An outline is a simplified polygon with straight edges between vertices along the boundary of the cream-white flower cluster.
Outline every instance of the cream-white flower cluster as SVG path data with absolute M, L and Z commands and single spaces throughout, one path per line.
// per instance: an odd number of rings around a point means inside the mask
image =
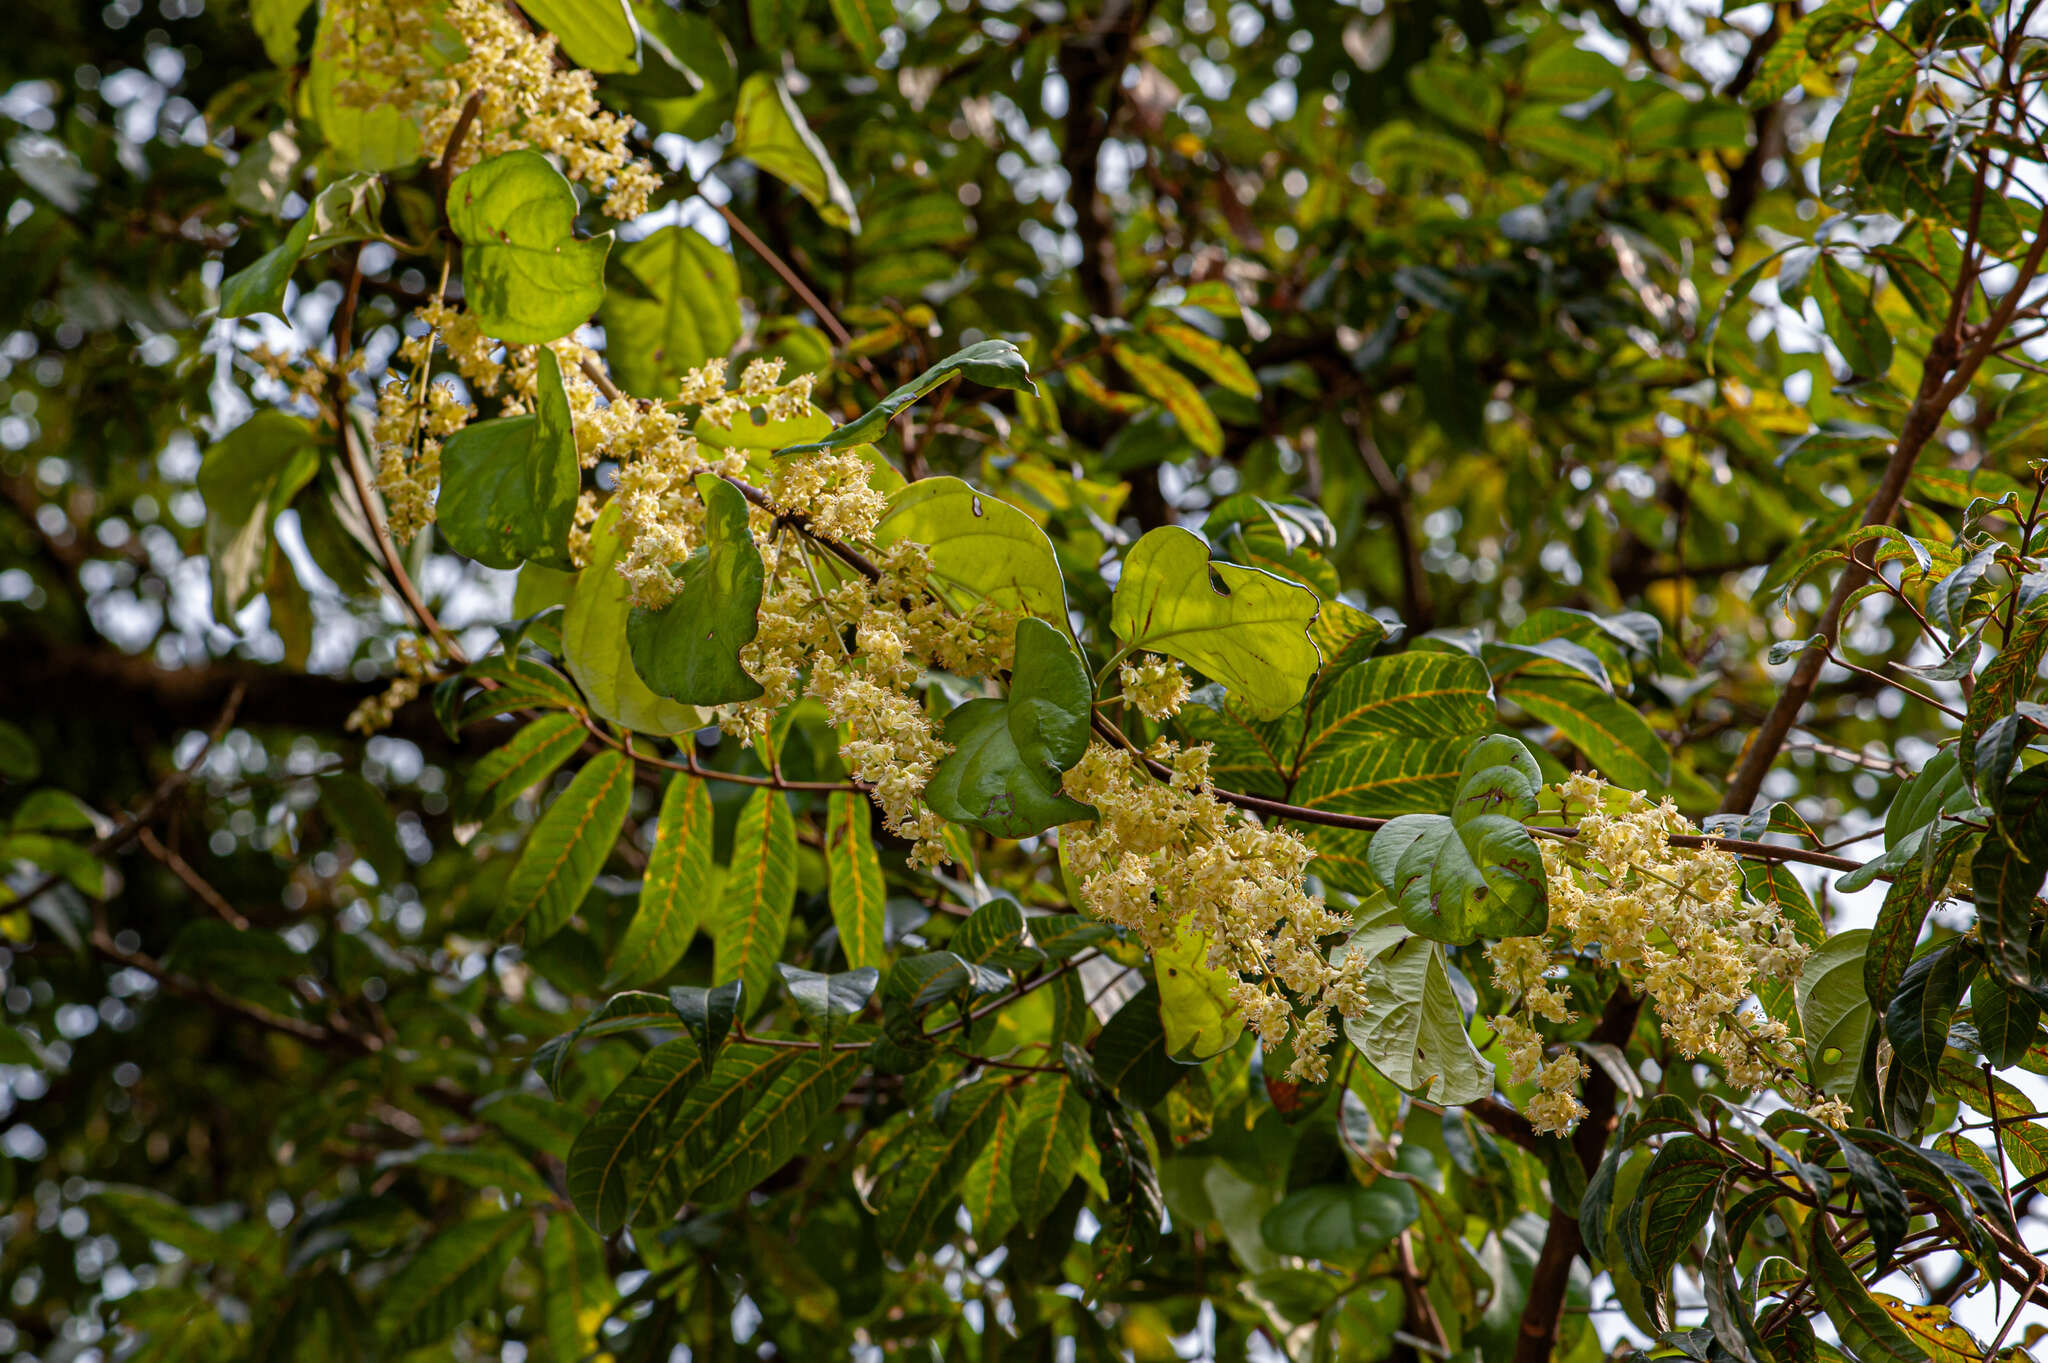
M 1509 1083 L 1536 1083 L 1528 1114 L 1540 1132 L 1568 1132 L 1585 1112 L 1577 1093 L 1585 1065 L 1569 1052 L 1549 1060 L 1533 1021 L 1571 1022 L 1568 995 L 1551 979 L 1555 967 L 1575 959 L 1612 972 L 1648 997 L 1666 1038 L 1685 1058 L 1709 1057 L 1737 1087 L 1787 1091 L 1825 1121 L 1835 1110 L 1805 1090 L 1793 1070 L 1797 1054 L 1786 1023 L 1765 1016 L 1752 1000 L 1759 980 L 1797 978 L 1808 953 L 1777 906 L 1747 898 L 1739 860 L 1710 843 L 1697 847 L 1673 846 L 1671 835 L 1697 833 L 1668 800 L 1657 804 L 1641 793 L 1619 795 L 1595 775 L 1572 776 L 1559 788 L 1567 814 L 1579 813 L 1577 837 L 1542 842 L 1549 901 L 1548 929 L 1542 937 L 1508 938 L 1488 948 L 1496 983 L 1521 1009 L 1494 1020 L 1510 1062 Z
M 602 109 L 596 97 L 596 79 L 590 72 L 557 61 L 555 37 L 535 31 L 498 0 L 447 0 L 440 6 L 384 0 L 327 0 L 340 10 L 329 20 L 327 56 L 347 75 L 336 85 L 337 100 L 360 108 L 397 108 L 417 123 L 428 158 L 441 156 L 472 98 L 478 106 L 451 165 L 456 172 L 503 152 L 531 147 L 553 155 L 568 176 L 606 194 L 605 212 L 623 221 L 644 214 L 660 177 L 627 146 L 634 120 Z M 442 51 L 450 30 L 461 42 L 462 55 L 437 66 L 430 55 Z
M 1103 920 L 1129 929 L 1155 953 L 1197 934 L 1209 943 L 1208 965 L 1234 975 L 1230 998 L 1249 1026 L 1269 1046 L 1293 1035 L 1292 1079 L 1314 1082 L 1326 1077 L 1325 1049 L 1336 1033 L 1335 1019 L 1364 1011 L 1363 965 L 1332 964 L 1324 942 L 1350 926 L 1350 920 L 1304 889 L 1304 875 L 1313 851 L 1284 828 L 1264 826 L 1216 797 L 1208 772 L 1210 748 L 1157 744 L 1150 755 L 1172 772 L 1167 780 L 1156 779 L 1127 751 L 1097 742 L 1065 777 L 1065 793 L 1098 809 L 1099 822 L 1068 824 L 1060 830 L 1062 853 L 1080 883 L 1084 907 Z

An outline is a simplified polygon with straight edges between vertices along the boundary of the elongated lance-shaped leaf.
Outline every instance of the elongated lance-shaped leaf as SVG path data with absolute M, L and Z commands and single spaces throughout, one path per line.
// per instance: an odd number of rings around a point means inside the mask
M 811 1135 L 867 1067 L 865 1052 L 857 1047 L 800 1052 L 762 1088 L 747 1091 L 752 1100 L 728 1136 L 714 1144 L 700 1135 L 687 1152 L 693 1200 L 713 1202 L 740 1195 L 762 1182 L 808 1146 Z
M 901 1140 L 900 1159 L 877 1198 L 877 1234 L 885 1251 L 905 1260 L 920 1247 L 942 1211 L 958 1194 L 960 1183 L 1002 1113 L 1008 1085 L 986 1078 L 951 1092 L 942 1115 L 936 1121 L 912 1127 Z
M 629 1224 L 642 1225 L 671 1219 L 700 1181 L 704 1156 L 718 1148 L 736 1129 L 746 1111 L 782 1070 L 804 1052 L 743 1041 L 723 1048 L 709 1070 L 691 1089 L 646 1167 L 646 1173 L 634 1183 L 626 1216 Z
M 879 440 L 891 421 L 918 399 L 957 374 L 989 387 L 1037 392 L 1024 357 L 1014 344 L 1006 340 L 992 339 L 976 343 L 936 363 L 908 383 L 890 392 L 873 408 L 821 440 L 778 450 L 778 457 L 852 448 Z
M 1113 602 L 1112 627 L 1127 650 L 1150 650 L 1179 659 L 1226 686 L 1234 706 L 1256 719 L 1276 719 L 1300 700 L 1322 659 L 1307 631 L 1319 612 L 1316 593 L 1264 571 L 1210 560 L 1206 544 L 1189 530 L 1164 526 L 1147 533 L 1126 557 Z
M 1521 676 L 1504 685 L 1501 696 L 1537 719 L 1556 727 L 1592 764 L 1624 787 L 1654 788 L 1670 780 L 1672 758 L 1664 743 L 1634 707 L 1588 683 L 1573 680 Z
M 463 1220 L 434 1236 L 392 1280 L 379 1309 L 378 1330 L 389 1352 L 400 1354 L 440 1341 L 491 1299 L 506 1267 L 532 1233 L 536 1222 L 531 1212 L 513 1212 Z
M 560 1097 L 563 1071 L 577 1042 L 587 1037 L 594 1039 L 626 1032 L 654 1028 L 674 1028 L 679 1024 L 676 1012 L 666 997 L 655 993 L 635 991 L 615 995 L 594 1011 L 573 1030 L 546 1042 L 536 1051 L 533 1060 L 534 1070 L 556 1095 Z
M 1939 946 L 1910 963 L 1885 1013 L 1885 1028 L 1898 1062 L 1916 1074 L 1930 1079 L 1935 1075 L 1944 1050 L 1951 1016 L 1962 990 L 1957 945 L 1954 941 Z
M 1017 1120 L 1017 1135 L 1010 1158 L 1010 1192 L 1019 1223 L 1030 1226 L 1048 1216 L 1075 1175 L 1087 1136 L 1089 1104 L 1072 1082 L 1061 1076 L 1041 1076 L 1026 1086 Z
M 743 809 L 734 832 L 732 860 L 723 888 L 715 933 L 715 979 L 721 983 L 742 980 L 746 998 L 758 1003 L 769 998 L 776 963 L 786 938 L 796 887 L 796 837 L 793 817 L 783 793 L 768 787 L 759 787 Z
M 872 837 L 872 808 L 866 796 L 857 792 L 834 792 L 829 798 L 825 851 L 829 882 L 829 900 L 842 951 L 850 967 L 880 966 L 883 960 L 886 899 L 885 882 Z
M 630 1190 L 646 1177 L 648 1165 L 685 1097 L 705 1070 L 695 1041 L 681 1035 L 647 1052 L 633 1070 L 617 1085 L 578 1135 L 567 1162 L 567 1183 L 572 1203 L 600 1234 L 608 1234 L 625 1224 Z
M 1197 387 L 1167 361 L 1130 345 L 1120 343 L 1112 346 L 1112 354 L 1132 380 L 1172 416 L 1190 445 L 1213 458 L 1222 451 L 1222 428 L 1214 412 Z
M 588 735 L 578 715 L 557 712 L 542 715 L 520 728 L 513 738 L 478 761 L 463 783 L 457 807 L 459 817 L 486 818 L 508 806 L 521 795 L 547 779 L 580 748 Z
M 493 921 L 493 931 L 503 932 L 524 922 L 527 943 L 541 943 L 561 928 L 581 904 L 618 837 L 630 805 L 633 779 L 632 762 L 621 754 L 608 751 L 592 759 L 540 818 L 506 882 L 505 900 Z
M 606 1270 L 604 1243 L 577 1216 L 559 1214 L 550 1217 L 542 1248 L 543 1312 L 547 1336 L 556 1359 L 581 1359 L 592 1351 L 595 1331 L 591 1323 L 617 1299 L 612 1277 Z
M 1809 1264 L 1815 1297 L 1835 1326 L 1845 1344 L 1862 1363 L 1926 1363 L 1927 1357 L 1874 1300 L 1833 1243 L 1824 1214 L 1810 1217 Z
M 1094 1104 L 1090 1112 L 1090 1134 L 1100 1156 L 1106 1199 L 1100 1229 L 1092 1248 L 1095 1261 L 1095 1281 L 1099 1286 L 1122 1282 L 1136 1266 L 1151 1258 L 1163 1225 L 1164 1201 L 1151 1155 L 1138 1120 L 1123 1102 L 1112 1099 Z
M 961 1180 L 961 1205 L 970 1218 L 977 1244 L 986 1246 L 1000 1243 L 1016 1225 L 1016 1215 L 1010 1189 L 1011 1156 L 1018 1136 L 1019 1103 L 1013 1091 L 1006 1096 L 996 1120 L 975 1159 Z
M 675 573 L 678 585 L 675 597 L 659 609 L 632 607 L 626 631 L 635 670 L 655 693 L 690 705 L 713 706 L 756 699 L 763 688 L 739 663 L 739 652 L 755 638 L 765 577 L 763 561 L 749 529 L 747 501 L 728 481 L 706 473 L 695 481 L 705 507 L 704 542 Z
M 712 858 L 712 806 L 706 783 L 683 774 L 673 775 L 665 791 L 634 917 L 614 955 L 607 987 L 655 981 L 680 960 L 700 926 L 700 919 L 718 883 Z

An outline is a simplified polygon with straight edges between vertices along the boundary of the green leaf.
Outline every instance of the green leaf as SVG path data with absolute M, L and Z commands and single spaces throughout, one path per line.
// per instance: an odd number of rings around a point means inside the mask
M 450 188 L 447 205 L 449 226 L 464 245 L 464 282 L 469 310 L 485 334 L 514 344 L 540 344 L 562 338 L 591 317 L 604 299 L 604 264 L 612 239 L 610 233 L 582 241 L 572 234 L 578 203 L 568 180 L 539 152 L 521 149 L 494 157 L 457 176 Z
M 875 531 L 875 544 L 886 549 L 905 542 L 926 546 L 933 590 L 953 609 L 965 610 L 981 599 L 1000 609 L 1032 615 L 1066 628 L 1067 594 L 1056 554 L 1046 532 L 1024 512 L 953 477 L 942 476 L 912 482 L 890 496 L 888 509 Z
M 525 941 L 531 945 L 545 941 L 566 924 L 589 891 L 619 835 L 629 809 L 633 783 L 633 763 L 620 753 L 605 751 L 589 761 L 539 819 L 506 882 L 503 901 L 492 921 L 492 930 L 501 934 L 525 922 Z
M 399 1354 L 438 1343 L 491 1302 L 506 1268 L 532 1234 L 535 1222 L 532 1212 L 512 1212 L 463 1220 L 436 1235 L 393 1277 L 378 1312 L 378 1328 L 386 1349 Z
M 719 884 L 712 858 L 712 804 L 706 783 L 682 773 L 671 777 L 663 798 L 634 917 L 613 955 L 606 988 L 656 981 L 680 961 L 698 930 L 703 911 Z
M 1354 1182 L 1308 1187 L 1292 1193 L 1264 1216 L 1260 1230 L 1267 1245 L 1279 1253 L 1326 1260 L 1368 1254 L 1387 1244 L 1421 1217 L 1416 1193 L 1398 1179 L 1379 1177 L 1364 1185 Z
M 1234 972 L 1209 965 L 1210 939 L 1182 923 L 1171 945 L 1161 948 L 1154 953 L 1155 976 L 1160 994 L 1160 1015 L 1169 1054 L 1182 1063 L 1206 1060 L 1234 1046 L 1247 1025 L 1229 990 L 1238 981 Z
M 1860 58 L 1853 80 L 1829 128 L 1819 164 L 1818 186 L 1823 195 L 1831 196 L 1839 189 L 1853 194 L 1865 187 L 1864 162 L 1884 138 L 1883 128 L 1896 125 L 1903 101 L 1914 91 L 1918 80 L 1918 54 L 1903 42 L 1886 39 Z
M 1318 679 L 1315 708 L 1301 748 L 1298 768 L 1306 768 L 1358 743 L 1390 735 L 1423 739 L 1457 738 L 1481 733 L 1496 722 L 1489 674 L 1481 660 L 1462 653 L 1413 651 L 1389 657 L 1368 659 Z
M 701 1202 L 715 1202 L 746 1194 L 812 1144 L 812 1135 L 868 1067 L 864 1049 L 802 1051 L 774 1076 L 757 1100 L 742 1115 L 730 1136 L 715 1147 L 707 1141 L 690 1147 L 694 1176 L 691 1196 Z
M 742 810 L 733 837 L 732 861 L 716 913 L 714 979 L 721 983 L 742 980 L 748 1000 L 766 1000 L 775 976 L 774 965 L 785 944 L 796 887 L 796 837 L 794 820 L 784 794 L 769 787 L 758 787 Z
M 2006 983 L 2025 990 L 2033 984 L 2033 906 L 2048 873 L 2042 854 L 2048 851 L 2048 841 L 2030 837 L 2023 852 L 1997 829 L 1983 836 L 1971 865 L 1971 884 L 1978 910 L 1978 927 L 1990 966 Z
M 1950 1021 L 1961 990 L 1958 954 L 1953 942 L 1936 947 L 1913 961 L 1907 968 L 1885 1010 L 1885 1030 L 1899 1065 L 1930 1080 L 1935 1076 L 1945 1046 Z
M 1113 601 L 1112 627 L 1126 649 L 1153 651 L 1177 658 L 1224 685 L 1236 706 L 1255 719 L 1275 719 L 1297 704 L 1320 664 L 1320 653 L 1307 632 L 1319 609 L 1316 594 L 1264 571 L 1209 560 L 1207 545 L 1193 533 L 1177 527 L 1161 527 L 1148 532 L 1126 556 Z
M 1259 382 L 1242 354 L 1224 343 L 1191 326 L 1176 322 L 1151 321 L 1145 329 L 1180 360 L 1199 370 L 1220 386 L 1254 401 L 1262 394 Z
M 701 1052 L 693 1039 L 681 1035 L 648 1051 L 612 1091 L 578 1134 L 567 1161 L 567 1189 L 577 1211 L 602 1235 L 625 1225 L 632 1190 L 645 1179 L 648 1167 L 682 1101 L 705 1071 Z
M 954 750 L 938 764 L 924 791 L 924 801 L 939 817 L 1013 840 L 1034 835 L 1053 825 L 1092 819 L 1094 810 L 1061 794 L 1061 777 L 1087 750 L 1093 693 L 1086 669 L 1064 633 L 1041 620 L 1025 616 L 1016 626 L 1016 659 L 1006 698 L 974 698 L 955 709 L 944 719 L 939 738 Z
M 1912 830 L 1913 843 L 1901 842 L 1894 846 L 1915 848 L 1886 890 L 1864 958 L 1865 993 L 1873 1008 L 1882 1009 L 1889 1003 L 1909 963 L 1929 910 L 1945 889 L 1957 859 L 1971 832 L 1953 824 Z M 1975 883 L 1988 897 L 1992 882 L 1981 878 Z
M 886 0 L 831 0 L 830 7 L 841 31 L 866 65 L 873 67 L 884 51 L 883 29 L 895 20 L 894 6 Z
M 581 747 L 589 734 L 578 716 L 560 711 L 542 715 L 521 727 L 512 738 L 477 761 L 463 781 L 461 797 L 457 804 L 458 816 L 481 821 L 509 806 L 526 792 L 547 781 L 560 766 Z
M 591 1013 L 572 1031 L 550 1039 L 537 1049 L 531 1061 L 534 1071 L 557 1097 L 562 1096 L 562 1073 L 577 1042 L 586 1037 L 595 1038 L 651 1029 L 673 1030 L 678 1024 L 677 1012 L 665 996 L 648 992 L 633 991 L 615 995 Z
M 636 287 L 609 289 L 601 313 L 606 335 L 606 359 L 615 381 L 629 394 L 652 399 L 673 399 L 679 391 L 682 375 L 712 359 L 726 356 L 738 341 L 742 326 L 739 308 L 740 286 L 737 266 L 730 252 L 688 227 L 675 223 L 639 241 L 622 245 L 610 260 L 614 274 L 628 277 Z
M 1746 146 L 1749 136 L 1749 120 L 1740 106 L 1710 97 L 1692 100 L 1674 91 L 1665 91 L 1647 100 L 1628 120 L 1625 136 L 1632 151 L 1644 153 L 1727 150 L 1739 151 Z
M 1194 384 L 1166 361 L 1126 344 L 1118 343 L 1111 347 L 1112 354 L 1136 385 L 1161 404 L 1173 418 L 1190 444 L 1212 458 L 1221 455 L 1223 442 L 1221 426 L 1214 412 Z
M 375 869 L 380 887 L 391 889 L 407 878 L 412 868 L 400 842 L 396 822 L 388 797 L 357 774 L 345 771 L 328 774 L 318 782 L 322 807 L 338 832 L 360 858 Z
M 389 59 L 381 42 L 360 40 L 356 27 L 356 11 L 340 5 L 322 5 L 304 91 L 305 104 L 334 165 L 345 171 L 379 172 L 408 166 L 421 156 L 418 122 L 397 101 L 376 98 L 382 92 L 395 90 L 398 78 L 382 67 Z
M 1451 58 L 1438 58 L 1412 66 L 1407 69 L 1407 85 L 1421 107 L 1459 130 L 1484 136 L 1490 133 L 1498 122 L 1505 104 L 1502 88 L 1486 75 Z
M 1461 944 L 1480 938 L 1539 934 L 1547 920 L 1547 899 L 1541 856 L 1530 833 L 1512 816 L 1533 813 L 1540 772 L 1519 740 L 1493 735 L 1472 746 L 1461 766 L 1462 779 L 1449 816 L 1411 814 L 1395 818 L 1373 834 L 1366 855 L 1373 876 L 1399 906 L 1407 929 L 1439 941 Z
M 1002 1114 L 1008 1086 L 999 1080 L 983 1079 L 947 1093 L 933 1121 L 914 1125 L 893 1152 L 899 1160 L 875 1194 L 877 1238 L 885 1252 L 905 1261 L 922 1246 L 946 1205 L 957 1196 L 958 1188 Z
M 562 626 L 565 664 L 596 716 L 640 733 L 667 735 L 698 727 L 702 722 L 698 708 L 666 699 L 653 692 L 634 669 L 629 650 L 630 588 L 614 567 L 624 548 L 619 532 L 620 506 L 616 498 L 606 504 L 592 527 L 586 564 L 578 574 L 564 613 Z
M 1982 782 L 1976 767 L 1978 746 L 1995 720 L 2012 714 L 2016 703 L 2024 699 L 2036 682 L 2044 651 L 2048 651 L 2048 598 L 2037 599 L 2020 612 L 1999 653 L 1987 663 L 1977 677 L 1956 749 L 1965 776 L 1974 788 Z
M 1843 1133 L 1833 1132 L 1833 1139 L 1842 1156 L 1869 1228 L 1871 1246 L 1877 1257 L 1873 1272 L 1880 1277 L 1890 1264 L 1893 1252 L 1906 1234 L 1909 1218 L 1905 1193 L 1895 1178 L 1878 1159 Z
M 1158 1242 L 1164 1218 L 1164 1202 L 1153 1161 L 1142 1130 L 1130 1107 L 1106 1094 L 1098 1097 L 1090 1109 L 1090 1134 L 1100 1160 L 1105 1192 L 1098 1233 L 1090 1247 L 1096 1264 L 1095 1281 L 1098 1287 L 1122 1282 L 1136 1266 L 1149 1259 Z
M 1690 1247 L 1713 1210 L 1722 1180 L 1728 1169 L 1728 1159 L 1705 1140 L 1683 1134 L 1664 1143 L 1643 1178 L 1637 1198 L 1641 1205 L 1640 1242 L 1648 1269 L 1644 1280 L 1660 1276 Z
M 973 344 L 932 365 L 911 381 L 895 389 L 859 417 L 819 440 L 778 450 L 778 457 L 848 449 L 879 441 L 897 415 L 956 374 L 989 387 L 1038 393 L 1024 358 L 1016 346 L 1007 340 L 991 339 Z
M 743 981 L 735 980 L 726 984 L 708 988 L 700 986 L 674 986 L 669 992 L 670 1005 L 706 1056 L 716 1059 L 739 1014 L 744 992 Z
M 559 40 L 562 49 L 576 65 L 598 73 L 631 73 L 640 66 L 640 32 L 632 14 L 624 0 L 521 0 L 521 7 L 531 18 Z
M 251 417 L 206 450 L 196 480 L 206 506 L 205 546 L 211 569 L 213 615 L 217 623 L 232 629 L 234 616 L 255 597 L 268 575 L 275 547 L 271 534 L 272 521 L 313 477 L 320 465 L 314 434 L 307 421 L 270 407 Z
M 1926 1363 L 1926 1357 L 1882 1308 L 1878 1306 L 1832 1242 L 1826 1215 L 1810 1217 L 1808 1265 L 1815 1298 L 1834 1324 L 1844 1345 L 1863 1363 Z
M 1491 1095 L 1494 1068 L 1477 1053 L 1467 1032 L 1464 1016 L 1449 977 L 1441 945 L 1419 936 L 1408 938 L 1369 966 L 1365 983 L 1366 1008 L 1344 1021 L 1345 1035 L 1380 1075 L 1403 1089 L 1444 1105 L 1460 1105 Z
M 1891 366 L 1893 347 L 1892 338 L 1873 298 L 1873 280 L 1851 273 L 1830 254 L 1823 257 L 1814 293 L 1829 335 L 1854 374 L 1868 377 L 1883 376 Z
M 550 1349 L 557 1360 L 580 1359 L 593 1352 L 594 1322 L 617 1299 L 612 1277 L 607 1270 L 604 1243 L 575 1216 L 557 1215 L 550 1217 L 542 1248 L 541 1278 L 545 1286 L 543 1312 Z
M 1018 1134 L 1019 1104 L 1013 1091 L 1006 1094 L 998 1115 L 961 1182 L 961 1204 L 968 1214 L 977 1245 L 992 1246 L 1001 1242 L 1016 1225 L 1016 1215 L 1010 1189 L 1010 1159 Z
M 756 699 L 764 690 L 741 666 L 738 654 L 756 636 L 765 575 L 762 558 L 749 529 L 747 500 L 729 481 L 706 473 L 695 480 L 705 507 L 704 541 L 681 567 L 670 569 L 679 583 L 675 597 L 657 611 L 634 605 L 628 619 L 627 636 L 635 670 L 655 693 L 691 705 L 714 706 Z
M 570 407 L 557 358 L 549 348 L 539 350 L 536 412 L 468 424 L 449 438 L 442 447 L 442 485 L 434 520 L 451 548 L 487 566 L 509 570 L 531 560 L 555 568 L 570 568 L 569 539 L 582 479 Z
M 637 1227 L 672 1220 L 705 1176 L 704 1159 L 722 1149 L 758 1099 L 764 1101 L 783 1072 L 804 1057 L 815 1067 L 819 1053 L 742 1041 L 723 1048 L 708 1072 L 691 1088 L 631 1196 L 626 1220 Z M 839 1055 L 857 1059 L 863 1052 L 851 1051 Z
M 285 295 L 293 271 L 302 260 L 342 243 L 383 238 L 379 220 L 385 198 L 382 177 L 365 172 L 342 177 L 322 189 L 306 212 L 294 224 L 283 242 L 243 269 L 223 279 L 220 288 L 219 317 L 229 319 L 268 313 L 283 318 Z
M 1672 758 L 1663 741 L 1631 705 L 1587 683 L 1522 675 L 1506 682 L 1501 695 L 1538 720 L 1555 726 L 1597 769 L 1624 788 L 1649 791 L 1670 783 Z
M 841 973 L 826 974 L 809 971 L 778 961 L 775 966 L 797 1007 L 799 1013 L 829 1035 L 838 1023 L 856 1017 L 874 996 L 881 977 L 877 967 L 865 967 Z
M 1010 1195 L 1020 1225 L 1034 1225 L 1049 1215 L 1069 1185 L 1080 1163 L 1087 1134 L 1087 1102 L 1065 1076 L 1041 1076 L 1026 1086 L 1017 1121 L 1017 1133 L 1010 1159 Z
M 1825 1095 L 1843 1096 L 1854 1087 L 1872 1017 L 1872 1007 L 1863 990 L 1864 956 L 1871 938 L 1868 930 L 1854 929 L 1834 934 L 1810 955 L 1795 988 L 1801 1033 L 1806 1040 L 1808 1072 L 1815 1087 Z
M 2030 993 L 2006 984 L 1994 971 L 1976 979 L 1971 990 L 1973 1021 L 1977 1029 L 1984 1055 L 1999 1069 L 2017 1065 L 2040 1035 L 2040 1004 Z
M 735 131 L 730 154 L 748 159 L 794 188 L 817 209 L 827 224 L 855 233 L 860 228 L 851 193 L 815 133 L 809 127 L 783 80 L 759 71 L 743 81 L 733 116 Z
M 856 792 L 835 792 L 829 796 L 825 847 L 831 911 L 845 959 L 851 967 L 880 966 L 884 957 L 886 887 L 872 836 L 872 808 L 866 795 Z

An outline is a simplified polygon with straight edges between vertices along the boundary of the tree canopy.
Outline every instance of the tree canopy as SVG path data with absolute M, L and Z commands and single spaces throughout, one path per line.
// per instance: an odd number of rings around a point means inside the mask
M 0 444 L 0 1359 L 665 1359 L 1692 1359 L 1704 1363 L 2017 1359 L 2048 1329 L 2043 904 L 2048 868 L 2047 157 L 2041 0 L 1744 5 L 1542 0 L 945 0 L 31 0 L 5 43 Z

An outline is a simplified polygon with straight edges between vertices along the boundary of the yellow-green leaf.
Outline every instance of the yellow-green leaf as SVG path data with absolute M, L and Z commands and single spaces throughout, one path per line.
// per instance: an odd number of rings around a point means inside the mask
M 1321 654 L 1307 632 L 1319 609 L 1315 593 L 1264 571 L 1209 559 L 1207 545 L 1192 532 L 1173 526 L 1149 531 L 1127 555 L 1113 602 L 1112 627 L 1127 650 L 1149 650 L 1180 659 L 1228 688 L 1234 705 L 1255 719 L 1275 719 L 1294 707 L 1320 666 Z
M 1200 451 L 1213 457 L 1222 454 L 1222 430 L 1216 416 L 1193 383 L 1166 361 L 1122 343 L 1112 346 L 1112 354 L 1135 384 L 1156 400 L 1174 417 L 1188 441 Z
M 784 794 L 766 786 L 757 788 L 741 812 L 733 837 L 732 858 L 716 914 L 714 981 L 721 984 L 738 978 L 744 982 L 744 1007 L 751 1010 L 767 998 L 787 932 L 796 888 L 796 839 L 794 821 Z
M 871 806 L 865 794 L 840 792 L 829 797 L 826 843 L 830 906 L 848 968 L 882 965 L 884 949 L 885 883 L 873 842 Z
M 615 952 L 606 988 L 656 981 L 679 961 L 699 928 L 702 913 L 718 884 L 718 869 L 712 863 L 712 805 L 705 782 L 679 773 L 672 777 L 665 792 L 634 918 Z
M 565 924 L 587 894 L 619 834 L 630 805 L 634 765 L 620 753 L 605 751 L 590 761 L 541 817 L 506 882 L 503 902 L 491 926 L 499 933 L 525 922 L 527 944 L 543 942 Z

